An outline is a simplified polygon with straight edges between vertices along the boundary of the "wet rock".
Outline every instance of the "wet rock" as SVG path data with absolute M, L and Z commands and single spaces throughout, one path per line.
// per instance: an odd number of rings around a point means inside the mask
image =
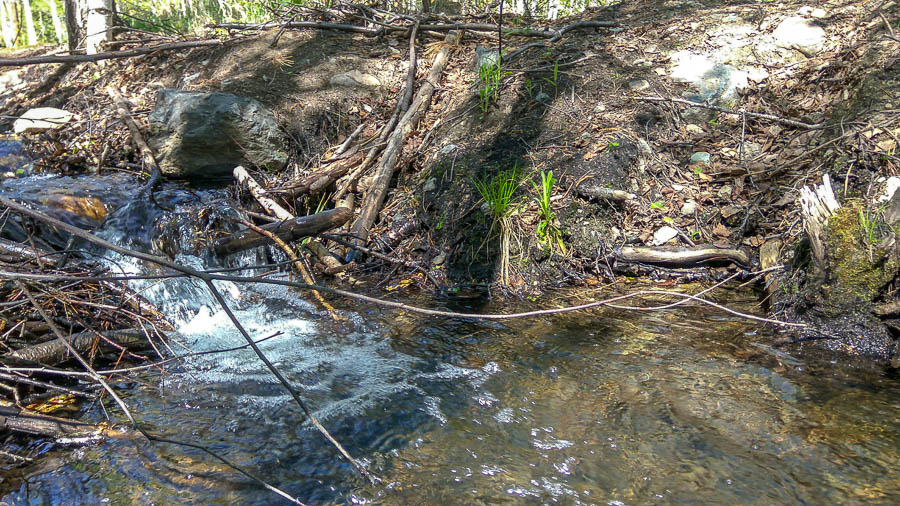
M 70 220 L 65 220 L 81 226 L 84 228 L 93 228 L 102 224 L 106 218 L 107 214 L 103 201 L 96 197 L 84 196 L 78 196 L 62 194 L 51 194 L 43 197 L 41 202 L 46 206 L 71 215 Z
M 30 175 L 33 171 L 33 166 L 30 159 L 27 154 L 23 145 L 17 141 L 10 139 L 0 138 L 0 172 L 5 178 L 14 177 L 20 177 Z
M 675 238 L 678 234 L 677 230 L 669 226 L 663 226 L 654 233 L 653 238 L 651 244 L 655 246 L 663 245 Z
M 808 20 L 802 17 L 796 16 L 785 18 L 773 32 L 774 41 L 777 46 L 788 49 L 796 49 L 808 57 L 812 56 L 818 53 L 823 49 L 826 38 L 825 31 L 820 27 L 813 24 Z
M 711 155 L 707 152 L 696 152 L 691 155 L 690 160 L 690 165 L 698 164 L 709 165 L 711 160 Z
M 289 160 L 284 148 L 287 143 L 271 111 L 256 100 L 224 93 L 189 92 L 167 89 L 158 93 L 156 106 L 149 116 L 151 130 L 147 142 L 155 152 L 162 171 L 172 177 L 192 179 L 209 179 L 230 178 L 232 169 L 238 165 L 251 165 L 279 171 Z
M 330 82 L 331 86 L 358 87 L 376 87 L 381 86 L 380 80 L 376 77 L 370 74 L 363 73 L 357 70 L 353 70 L 348 72 L 337 74 L 331 77 Z
M 13 125 L 13 130 L 15 134 L 24 133 L 32 133 L 61 128 L 72 119 L 73 114 L 67 111 L 50 107 L 41 107 L 28 110 L 15 121 Z

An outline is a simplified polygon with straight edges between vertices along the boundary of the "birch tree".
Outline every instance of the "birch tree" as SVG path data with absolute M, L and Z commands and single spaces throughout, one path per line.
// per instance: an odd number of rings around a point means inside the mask
M 34 45 L 38 42 L 32 13 L 30 0 L 22 0 L 23 4 L 23 12 L 26 30 L 26 40 L 28 45 Z

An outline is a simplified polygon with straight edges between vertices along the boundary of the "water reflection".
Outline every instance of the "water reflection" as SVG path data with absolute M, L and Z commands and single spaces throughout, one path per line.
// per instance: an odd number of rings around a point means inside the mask
M 258 338 L 278 330 L 284 334 L 264 343 L 265 352 L 299 385 L 329 430 L 388 483 L 374 487 L 363 482 L 302 419 L 298 409 L 247 352 L 199 357 L 163 377 L 129 389 L 129 400 L 151 429 L 164 435 L 200 441 L 310 503 L 473 504 L 509 502 L 581 504 L 604 503 L 893 503 L 900 499 L 900 483 L 892 476 L 900 459 L 900 383 L 876 371 L 845 370 L 831 363 L 823 368 L 761 351 L 768 339 L 751 326 L 694 310 L 641 314 L 604 313 L 500 323 L 433 319 L 362 307 L 349 315 L 352 321 L 334 325 L 288 290 L 267 288 L 245 296 L 238 314 Z M 269 504 L 277 499 L 197 452 L 125 438 L 80 451 L 80 458 L 29 479 L 29 484 L 3 498 L 10 503 L 66 501 L 158 502 Z M 216 349 L 241 344 L 238 336 L 217 313 L 202 313 L 182 329 L 181 343 L 192 349 Z

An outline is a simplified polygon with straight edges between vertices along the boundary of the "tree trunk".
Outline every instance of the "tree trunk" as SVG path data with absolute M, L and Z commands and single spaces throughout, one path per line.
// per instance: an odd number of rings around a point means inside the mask
M 64 4 L 64 8 L 69 51 L 74 52 L 81 44 L 84 35 L 82 8 L 84 0 L 63 0 Z
M 26 39 L 28 45 L 36 45 L 38 41 L 34 23 L 30 0 L 23 0 L 23 10 L 26 28 Z
M 15 43 L 15 35 L 16 29 L 13 23 L 13 19 L 8 10 L 8 4 L 7 0 L 0 0 L 0 30 L 2 30 L 2 34 L 3 42 L 5 47 L 14 47 Z
M 113 4 L 112 0 L 86 0 L 87 10 L 87 14 L 85 22 L 85 50 L 88 55 L 95 54 L 103 52 L 102 44 L 111 39 L 111 31 L 113 19 Z
M 63 30 L 61 20 L 59 14 L 58 8 L 55 0 L 48 0 L 49 9 L 56 37 L 57 43 L 61 43 L 66 39 L 65 33 Z

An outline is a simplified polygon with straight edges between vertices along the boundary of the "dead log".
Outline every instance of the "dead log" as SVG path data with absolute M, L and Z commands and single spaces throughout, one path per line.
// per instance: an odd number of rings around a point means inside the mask
M 637 198 L 634 194 L 621 190 L 616 190 L 598 186 L 584 185 L 580 185 L 576 190 L 578 194 L 584 197 L 601 199 L 614 201 L 625 202 Z
M 73 63 L 94 62 L 109 59 L 133 57 L 160 51 L 184 49 L 220 45 L 223 41 L 216 39 L 201 40 L 163 44 L 157 46 L 99 53 L 91 55 L 66 55 L 23 58 L 0 58 L 0 67 L 21 66 L 52 63 Z
M 709 247 L 670 249 L 642 247 L 622 247 L 615 254 L 616 260 L 626 262 L 634 262 L 658 264 L 697 264 L 703 262 L 719 260 L 729 260 L 744 266 L 750 266 L 749 256 L 741 250 Z
M 9 430 L 38 436 L 58 438 L 67 437 L 67 438 L 97 436 L 102 433 L 102 428 L 96 426 L 41 414 L 9 405 L 0 405 L 0 428 L 4 428 Z
M 46 365 L 55 365 L 66 361 L 71 358 L 65 343 L 58 338 L 50 341 L 13 351 L 3 355 L 3 359 L 7 361 L 40 363 Z M 146 333 L 140 329 L 126 329 L 102 332 L 102 336 L 108 340 L 124 347 L 131 347 L 140 346 L 145 349 L 148 345 Z M 98 338 L 97 333 L 86 331 L 72 335 L 68 343 L 80 352 L 90 351 L 94 343 Z
M 296 198 L 302 195 L 315 193 L 324 189 L 330 186 L 347 173 L 351 167 L 355 166 L 363 160 L 363 154 L 359 152 L 354 155 L 348 157 L 337 161 L 327 170 L 315 172 L 304 177 L 289 186 L 273 192 L 281 193 L 290 198 Z
M 399 121 L 389 140 L 375 174 L 375 181 L 367 193 L 359 216 L 351 229 L 353 233 L 363 244 L 367 238 L 369 231 L 374 222 L 387 194 L 389 184 L 393 174 L 397 161 L 408 136 L 429 107 L 436 85 L 440 81 L 451 51 L 451 47 L 457 43 L 461 35 L 458 31 L 447 35 L 444 46 L 440 50 L 434 61 L 431 69 L 409 108 Z
M 248 187 L 252 194 L 264 209 L 271 214 L 283 220 L 294 220 L 295 216 L 276 202 L 267 196 L 266 192 L 249 174 L 243 167 L 239 166 L 234 169 L 234 174 L 240 183 Z M 315 254 L 320 261 L 325 264 L 327 269 L 337 269 L 341 264 L 333 255 L 329 254 L 327 248 L 320 244 L 314 244 L 318 242 L 312 239 L 306 247 Z M 309 277 L 309 273 L 305 273 L 302 264 L 296 264 L 304 277 Z M 297 238 L 285 239 L 274 232 L 275 236 L 284 241 L 289 242 Z M 344 220 L 334 224 L 332 227 L 336 227 L 342 225 L 349 217 Z M 329 229 L 319 230 L 321 232 Z
M 259 228 L 269 231 L 285 242 L 290 242 L 305 237 L 317 235 L 343 224 L 349 220 L 352 214 L 347 208 L 336 208 L 311 215 L 265 225 Z M 270 243 L 268 238 L 251 230 L 244 230 L 216 240 L 213 247 L 215 252 L 221 256 L 242 251 Z

